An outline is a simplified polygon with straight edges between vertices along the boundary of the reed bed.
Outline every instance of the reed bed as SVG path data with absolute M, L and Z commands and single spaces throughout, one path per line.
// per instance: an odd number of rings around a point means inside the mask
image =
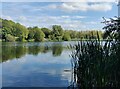
M 120 53 L 120 43 L 116 41 L 112 40 L 100 41 L 99 36 L 98 34 L 97 37 L 98 35 L 97 39 L 93 40 L 85 41 L 80 41 L 75 45 L 71 47 L 75 49 L 74 52 L 73 50 L 71 55 L 72 59 L 73 73 L 73 78 L 74 78 L 71 85 L 70 84 L 69 88 L 79 88 L 84 89 L 100 87 L 104 87 L 108 88 L 113 87 L 120 87 Z

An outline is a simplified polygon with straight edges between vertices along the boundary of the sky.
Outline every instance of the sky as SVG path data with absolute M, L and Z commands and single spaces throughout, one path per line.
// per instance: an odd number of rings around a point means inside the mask
M 20 23 L 25 26 L 30 27 L 28 26 L 34 27 L 32 26 L 45 27 L 51 28 L 53 24 L 54 25 L 60 25 L 66 30 L 75 30 L 79 31 L 84 30 L 102 30 L 104 24 L 100 22 L 102 22 L 105 21 L 101 18 L 104 17 L 107 19 L 118 15 L 118 8 L 116 3 L 114 2 L 91 2 L 88 0 L 89 1 L 79 2 L 63 2 L 65 1 L 59 2 L 27 2 L 23 0 L 22 1 L 24 2 L 2 2 L 2 18 L 5 19 L 12 20 L 16 22 Z

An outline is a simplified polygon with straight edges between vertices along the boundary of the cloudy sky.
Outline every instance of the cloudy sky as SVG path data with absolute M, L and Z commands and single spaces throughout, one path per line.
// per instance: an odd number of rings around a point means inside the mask
M 65 2 L 61 1 L 63 2 L 2 2 L 2 18 L 12 20 L 16 22 L 18 22 L 26 26 L 32 26 L 47 27 L 51 28 L 52 25 L 61 25 L 64 29 L 68 30 L 72 29 L 73 30 L 91 30 L 95 29 L 100 30 L 105 25 L 101 23 L 103 21 L 102 17 L 108 18 L 112 17 L 117 16 L 118 12 L 117 6 L 115 2 L 88 2 L 90 1 L 82 2 Z

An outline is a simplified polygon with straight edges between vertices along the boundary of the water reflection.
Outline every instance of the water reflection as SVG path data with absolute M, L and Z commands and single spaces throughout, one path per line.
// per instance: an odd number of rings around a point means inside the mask
M 36 56 L 40 53 L 44 53 L 44 54 L 50 51 L 52 51 L 53 56 L 60 56 L 62 54 L 63 48 L 62 44 L 61 43 L 57 44 L 54 44 L 54 42 L 51 46 L 47 45 L 33 45 L 19 44 L 18 46 L 18 43 L 14 44 L 3 43 L 2 48 L 2 60 L 3 62 L 9 60 L 11 60 L 15 58 L 20 58 L 26 55 L 27 54 L 36 55 Z M 65 48 L 64 46 L 64 49 L 67 49 L 67 47 Z
M 2 79 L 3 77 L 2 86 L 5 87 L 66 87 L 68 86 L 70 81 L 71 81 L 71 72 L 67 72 L 63 70 L 69 69 L 70 71 L 71 67 L 70 59 L 69 55 L 71 52 L 67 47 L 63 46 L 65 44 L 61 43 L 3 43 L 2 46 L 3 53 L 2 56 L 3 62 L 1 63 L 2 65 Z M 69 43 L 68 44 L 69 46 Z
M 46 53 L 50 50 L 52 50 L 46 46 L 28 46 L 28 54 L 37 55 L 40 53 Z
M 69 43 L 64 43 L 66 44 L 60 43 L 10 43 L 3 43 L 2 46 L 3 51 L 2 53 L 3 61 L 2 65 L 3 69 L 3 85 L 4 87 L 8 86 L 25 87 L 46 87 L 66 87 L 69 85 L 71 85 L 67 88 L 77 88 L 86 89 L 100 87 L 108 87 L 106 88 L 113 87 L 119 87 L 120 85 L 120 81 L 119 76 L 120 78 L 120 57 L 119 53 L 120 51 L 120 47 L 118 44 L 119 48 L 114 46 L 115 49 L 109 50 L 111 54 L 111 56 L 106 54 L 104 53 L 109 51 L 107 49 L 106 51 L 98 50 L 94 51 L 96 47 L 91 48 L 90 46 L 90 49 L 86 48 L 87 51 L 88 49 L 91 55 L 90 56 L 84 52 L 83 58 L 82 62 L 80 61 L 77 62 L 79 66 L 73 66 L 73 74 L 72 76 L 71 71 L 67 71 L 71 69 L 71 66 L 69 54 L 71 54 L 71 50 L 69 50 L 63 45 L 69 45 Z M 102 53 L 106 55 L 101 55 Z M 97 55 L 94 54 L 98 53 L 97 54 Z
M 54 44 L 52 48 L 52 52 L 53 56 L 60 56 L 63 50 L 63 48 L 61 44 Z

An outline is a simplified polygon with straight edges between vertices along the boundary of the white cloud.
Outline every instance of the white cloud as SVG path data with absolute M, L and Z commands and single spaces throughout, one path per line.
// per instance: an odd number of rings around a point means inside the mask
M 58 7 L 54 4 L 52 4 L 48 6 L 48 8 L 55 9 Z
M 44 6 L 38 7 L 33 9 L 33 11 L 37 11 L 48 10 L 52 10 L 57 9 L 55 10 L 60 10 L 68 12 L 79 11 L 110 11 L 112 8 L 112 3 L 104 2 L 96 2 L 88 3 L 87 1 L 85 2 L 63 2 L 59 4 L 51 4 Z
M 80 21 L 80 19 L 85 18 L 87 17 L 84 16 L 42 16 L 37 19 L 39 19 L 39 23 L 41 26 L 39 27 L 44 26 L 42 27 L 46 26 L 59 25 L 60 25 L 65 29 L 72 29 L 77 30 L 83 28 L 84 28 L 84 24 Z
M 96 25 L 100 23 L 99 21 L 99 23 L 95 21 L 91 21 L 89 22 L 85 22 L 88 24 L 92 25 Z
M 84 18 L 88 18 L 85 16 L 73 16 L 73 18 L 78 18 L 76 19 Z
M 112 9 L 112 5 L 107 3 L 108 4 L 104 3 L 100 3 L 98 4 L 94 4 L 89 7 L 89 9 L 97 11 L 108 11 Z
M 67 11 L 70 9 L 71 12 L 71 10 L 73 11 L 78 11 L 82 10 L 83 11 L 97 9 L 93 7 L 95 7 L 100 8 L 98 4 L 100 3 L 95 4 L 94 2 L 94 4 L 90 4 L 90 5 L 86 3 L 60 3 L 58 4 L 50 4 L 46 6 L 38 6 L 34 7 L 32 6 L 33 9 L 30 9 L 30 6 L 29 5 L 25 5 L 25 9 L 24 9 L 20 12 L 23 14 L 19 14 L 18 16 L 18 14 L 15 16 L 13 16 L 13 13 L 8 16 L 4 17 L 7 19 L 11 19 L 12 20 L 13 18 L 13 21 L 18 22 L 26 26 L 32 26 L 47 27 L 49 28 L 50 27 L 53 25 L 61 25 L 64 29 L 68 30 L 66 29 L 71 30 L 82 30 L 88 28 L 88 23 L 84 21 L 82 21 L 86 18 L 88 18 L 87 16 L 77 15 L 66 15 L 64 14 L 60 16 L 49 16 L 49 15 L 45 13 L 45 16 L 42 12 L 41 15 L 38 15 L 34 14 L 37 16 L 31 15 L 25 15 L 26 12 L 22 13 L 22 11 L 26 10 L 26 8 L 32 10 L 34 9 L 34 10 L 36 9 L 37 11 L 37 9 L 41 10 L 54 8 L 52 9 L 60 9 L 64 10 L 63 9 Z M 95 23 L 89 23 L 89 25 L 94 25 L 97 23 L 93 22 Z M 63 7 L 65 5 L 68 7 Z M 69 8 L 69 6 L 72 8 L 72 9 Z M 100 6 L 102 6 L 101 3 Z M 29 12 L 32 13 L 32 12 L 33 11 Z M 11 15 L 12 17 L 12 18 L 10 17 Z M 5 15 L 7 14 L 6 12 Z
M 88 15 L 89 16 L 89 13 L 85 15 L 87 15 L 87 16 L 78 15 L 74 14 L 75 13 L 69 15 L 69 13 L 65 13 L 65 15 L 63 11 L 62 13 L 61 12 L 60 10 L 64 10 L 64 11 L 69 12 L 67 11 L 71 12 L 76 11 L 80 12 L 88 11 L 108 11 L 112 9 L 112 3 L 92 3 L 84 2 L 80 3 L 74 2 L 63 2 L 61 3 L 49 3 L 45 5 L 37 5 L 29 3 L 9 3 L 8 5 L 4 3 L 3 14 L 6 15 L 10 15 L 8 16 L 4 16 L 4 18 L 11 20 L 13 19 L 13 21 L 19 22 L 24 25 L 27 26 L 33 26 L 46 27 L 50 27 L 52 25 L 58 24 L 62 26 L 63 28 L 68 29 L 76 30 L 88 28 L 88 25 L 94 26 L 94 27 L 96 26 L 96 22 L 90 22 L 87 20 L 91 20 L 87 17 Z M 50 16 L 49 15 L 49 11 L 51 15 L 51 12 L 53 12 L 53 15 L 56 15 L 56 11 L 58 12 L 57 16 Z M 83 18 L 88 18 L 88 19 L 83 20 L 85 19 Z M 59 16 L 61 13 L 63 15 Z M 59 10 L 60 11 L 60 14 L 59 14 Z M 54 10 L 55 8 L 55 12 Z M 91 13 L 93 12 L 89 12 Z M 14 8 L 15 7 L 17 8 Z M 34 11 L 35 10 L 37 11 Z
M 114 2 L 119 0 L 0 0 L 3 2 Z
M 11 20 L 13 20 L 11 16 L 2 15 L 1 17 L 4 19 Z
M 46 22 L 52 23 L 50 22 L 56 22 L 56 23 L 60 22 L 64 22 L 71 21 L 72 23 L 72 19 L 83 19 L 88 17 L 84 16 L 72 16 L 65 15 L 61 16 L 42 16 L 38 17 L 40 21 L 41 22 L 45 23 L 43 22 L 47 23 Z
M 20 24 L 28 26 L 27 24 L 29 23 L 29 19 L 28 21 L 27 17 L 23 16 L 18 16 L 20 17 L 14 17 L 13 20 L 14 21 L 18 23 L 22 23 Z
M 12 18 L 9 16 L 4 16 L 4 19 L 14 20 L 13 21 L 21 23 L 23 25 L 29 27 L 27 26 L 32 26 L 47 27 L 49 28 L 53 25 L 60 25 L 66 30 L 85 30 L 89 29 L 89 27 L 93 26 L 94 29 L 94 26 L 101 24 L 100 23 L 92 21 L 86 21 L 88 22 L 83 21 L 84 19 L 85 18 L 89 18 L 85 16 L 74 16 L 64 15 L 62 16 L 35 16 L 37 17 L 29 16 L 21 16 Z M 82 18 L 83 20 L 81 20 Z M 35 19 L 32 19 L 33 18 Z
M 48 28 L 52 26 L 53 25 L 61 25 L 64 29 L 68 30 L 66 29 L 70 30 L 68 29 L 74 30 L 72 29 L 77 30 L 84 28 L 85 27 L 85 23 L 84 25 L 81 21 L 78 20 L 85 18 L 88 18 L 85 16 L 74 16 L 64 15 L 62 16 L 35 16 L 37 17 L 29 16 L 21 16 L 13 18 L 13 21 L 18 22 L 28 27 L 29 26 L 35 26 L 44 27 L 48 27 Z M 33 18 L 35 19 L 32 19 Z
M 83 1 L 90 2 L 114 2 L 118 0 L 85 0 Z
M 62 10 L 67 11 L 86 11 L 87 7 L 87 3 L 79 3 L 73 2 L 75 3 L 63 3 L 60 7 Z
M 84 19 L 82 20 L 81 21 L 81 17 L 84 18 L 82 17 L 87 18 L 86 16 L 47 16 L 45 17 L 41 17 L 39 18 L 40 22 L 40 27 L 43 26 L 43 27 L 46 26 L 44 27 L 48 26 L 49 27 L 56 24 L 57 25 L 61 25 L 64 29 L 69 30 L 79 30 L 77 31 L 82 30 L 86 30 L 91 29 L 91 27 L 94 29 L 96 29 L 96 26 L 99 26 L 100 28 L 101 24 L 99 20 L 93 21 L 89 21 L 85 22 Z M 80 19 L 78 19 L 79 17 Z M 47 19 L 44 19 L 45 18 Z
M 95 26 L 96 24 L 99 25 L 100 23 L 99 24 L 96 20 L 96 22 L 92 21 L 88 22 L 90 21 L 85 22 L 84 19 L 84 18 L 88 18 L 85 16 L 73 16 L 65 15 L 63 16 L 43 16 L 35 17 L 33 18 L 35 19 L 31 19 L 34 17 L 27 17 L 29 20 L 30 21 L 22 22 L 22 23 L 27 26 L 32 26 L 47 27 L 49 28 L 53 25 L 61 25 L 64 29 L 69 30 L 85 30 L 89 29 L 90 26 Z
M 24 16 L 20 16 L 18 20 L 23 21 L 27 21 L 27 18 Z
M 112 4 L 110 3 L 95 3 L 89 4 L 85 2 L 84 3 L 72 2 L 74 3 L 68 2 L 69 3 L 64 3 L 57 7 L 65 11 L 90 11 L 88 10 L 95 11 L 110 11 L 112 8 Z

